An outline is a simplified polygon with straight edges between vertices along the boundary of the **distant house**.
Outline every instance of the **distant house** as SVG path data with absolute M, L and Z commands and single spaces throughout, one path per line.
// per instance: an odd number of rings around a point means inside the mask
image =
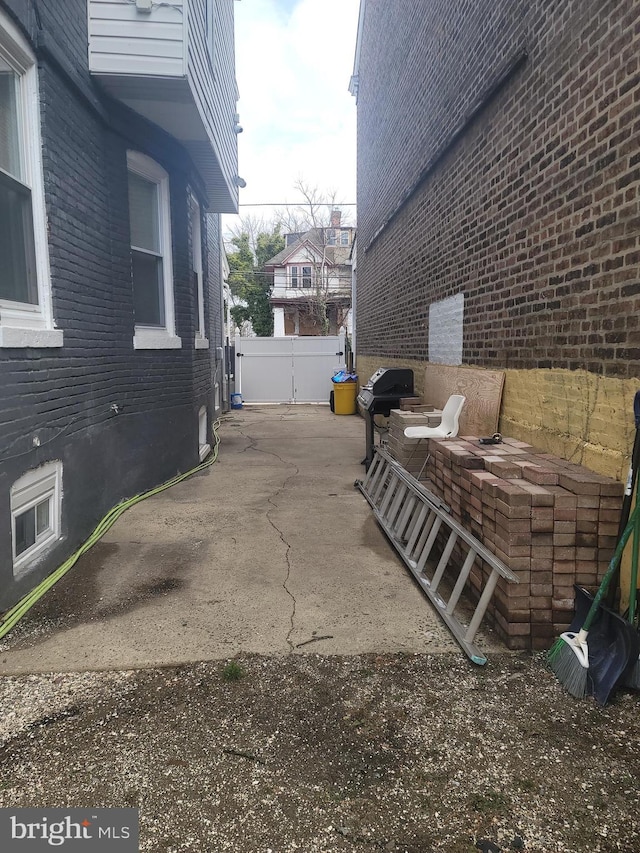
M 342 331 L 351 332 L 351 276 L 350 255 L 355 229 L 341 225 L 341 211 L 332 211 L 330 227 L 313 228 L 303 233 L 290 233 L 285 235 L 285 248 L 266 263 L 265 269 L 273 273 L 274 279 L 270 302 L 273 307 L 274 325 L 274 337 L 293 335 L 334 335 Z
M 198 464 L 207 451 L 213 418 L 222 410 L 224 389 L 221 212 L 237 212 L 238 195 L 233 0 L 186 0 L 111 2 L 104 0 L 0 0 L 0 461 L 0 610 L 11 605 L 68 557 L 112 506 Z

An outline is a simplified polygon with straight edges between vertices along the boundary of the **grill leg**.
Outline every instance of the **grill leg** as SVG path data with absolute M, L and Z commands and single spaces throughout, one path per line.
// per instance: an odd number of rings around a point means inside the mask
M 367 472 L 373 459 L 374 451 L 374 435 L 373 414 L 368 412 L 365 420 L 366 426 L 366 454 L 364 459 L 361 463 L 365 465 L 365 469 Z

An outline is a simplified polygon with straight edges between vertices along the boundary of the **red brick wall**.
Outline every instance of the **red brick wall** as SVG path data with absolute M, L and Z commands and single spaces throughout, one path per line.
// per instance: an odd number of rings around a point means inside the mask
M 367 0 L 360 57 L 358 105 L 358 352 L 366 356 L 427 359 L 429 304 L 464 291 L 465 297 L 463 362 L 490 367 L 527 368 L 545 367 L 580 368 L 616 377 L 640 377 L 640 222 L 638 194 L 640 183 L 640 4 L 635 0 L 470 0 L 453 4 L 445 0 Z

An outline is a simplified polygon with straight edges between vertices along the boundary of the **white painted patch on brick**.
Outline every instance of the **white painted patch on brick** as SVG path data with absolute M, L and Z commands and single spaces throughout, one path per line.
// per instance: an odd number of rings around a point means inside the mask
M 429 311 L 429 362 L 453 365 L 462 365 L 464 308 L 464 293 L 459 293 L 454 296 L 431 304 Z

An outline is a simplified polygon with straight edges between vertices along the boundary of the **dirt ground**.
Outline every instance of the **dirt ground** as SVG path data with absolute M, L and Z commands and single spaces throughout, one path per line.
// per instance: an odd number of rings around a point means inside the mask
M 308 654 L 246 655 L 229 660 L 136 671 L 7 676 L 0 680 L 0 701 L 4 710 L 0 730 L 0 806 L 133 807 L 140 809 L 140 851 L 162 852 L 315 853 L 386 851 L 413 853 L 526 850 L 532 853 L 636 853 L 640 848 L 638 805 L 640 762 L 637 694 L 622 692 L 603 710 L 590 699 L 577 701 L 564 691 L 538 654 L 494 654 L 485 668 L 474 667 L 460 654 L 325 656 Z

